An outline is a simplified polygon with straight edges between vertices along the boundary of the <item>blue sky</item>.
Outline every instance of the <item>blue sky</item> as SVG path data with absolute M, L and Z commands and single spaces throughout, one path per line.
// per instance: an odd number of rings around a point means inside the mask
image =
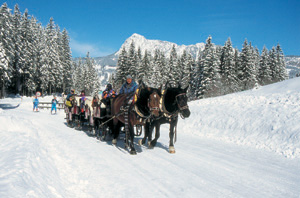
M 125 40 L 134 33 L 138 33 L 149 39 L 163 40 L 187 45 L 204 42 L 210 34 L 214 43 L 218 45 L 223 45 L 229 36 L 234 46 L 241 50 L 245 37 L 249 41 L 261 51 L 264 45 L 269 49 L 279 43 L 281 46 L 285 55 L 300 55 L 300 0 L 187 0 L 50 0 L 9 0 L 1 2 L 7 2 L 9 8 L 13 9 L 15 4 L 18 3 L 22 14 L 27 7 L 30 15 L 35 16 L 45 27 L 49 21 L 50 17 L 54 18 L 55 23 L 59 25 L 61 29 L 66 28 L 69 33 L 71 39 L 70 43 L 73 57 L 84 56 L 88 50 L 92 57 L 105 56 L 113 53 L 118 50 Z

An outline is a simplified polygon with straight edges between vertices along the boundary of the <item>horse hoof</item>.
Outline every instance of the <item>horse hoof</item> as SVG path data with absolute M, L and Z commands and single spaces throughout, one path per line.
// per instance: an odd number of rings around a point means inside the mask
M 130 153 L 132 155 L 137 155 L 136 151 L 135 150 L 131 150 Z
M 112 142 L 112 144 L 116 145 L 117 143 L 117 139 L 113 139 Z
M 142 143 L 142 139 L 141 138 L 138 142 L 138 143 L 141 147 Z
M 169 153 L 174 154 L 175 153 L 175 149 L 172 145 L 170 148 L 169 146 Z

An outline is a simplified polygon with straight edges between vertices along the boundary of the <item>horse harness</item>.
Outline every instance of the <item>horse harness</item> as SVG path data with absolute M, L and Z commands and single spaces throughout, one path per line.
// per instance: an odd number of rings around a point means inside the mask
M 162 96 L 160 102 L 160 108 L 164 116 L 169 119 L 170 122 L 172 119 L 176 119 L 178 117 L 178 113 L 183 110 L 186 109 L 188 109 L 188 105 L 180 106 L 178 99 L 179 96 L 186 96 L 186 93 L 181 93 L 175 96 L 175 100 L 172 104 L 172 105 L 176 105 L 177 102 L 177 104 L 178 110 L 177 110 L 173 112 L 172 113 L 167 110 L 165 106 L 165 96 L 167 92 L 168 91 L 164 90 L 162 92 Z

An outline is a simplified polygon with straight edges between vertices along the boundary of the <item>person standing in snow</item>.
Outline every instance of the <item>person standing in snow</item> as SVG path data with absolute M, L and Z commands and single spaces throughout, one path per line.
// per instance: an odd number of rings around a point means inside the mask
M 57 111 L 57 110 L 56 106 L 58 102 L 55 96 L 54 95 L 54 99 L 53 97 L 51 104 L 52 104 L 51 111 L 51 115 L 52 113 L 52 111 L 55 110 L 55 115 Z
M 38 111 L 38 107 L 39 101 L 36 95 L 35 98 L 33 101 L 33 112 L 34 110 Z

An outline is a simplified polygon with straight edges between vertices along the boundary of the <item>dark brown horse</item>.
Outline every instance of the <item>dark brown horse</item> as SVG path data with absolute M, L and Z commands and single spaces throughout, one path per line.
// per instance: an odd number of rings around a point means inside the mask
M 169 135 L 170 139 L 169 146 L 169 153 L 175 153 L 174 142 L 174 135 L 176 135 L 176 131 L 178 119 L 178 114 L 183 118 L 188 118 L 190 115 L 190 111 L 187 103 L 188 99 L 186 94 L 188 87 L 184 89 L 181 88 L 180 85 L 176 88 L 169 87 L 168 82 L 166 85 L 167 88 L 163 91 L 161 99 L 161 110 L 160 115 L 157 119 L 153 119 L 152 122 L 147 122 L 145 127 L 145 131 L 144 138 L 139 141 L 140 146 L 141 145 L 146 143 L 146 138 L 148 138 L 148 142 L 149 148 L 153 148 L 156 144 L 158 139 L 160 136 L 160 125 L 165 123 L 170 124 Z M 155 126 L 155 130 L 156 128 L 155 135 L 155 139 L 152 140 L 152 132 Z
M 119 135 L 120 128 L 122 124 L 125 124 L 125 148 L 130 148 L 130 154 L 136 154 L 134 146 L 134 125 L 145 125 L 146 122 L 153 117 L 159 117 L 159 103 L 161 95 L 160 89 L 157 89 L 148 87 L 142 82 L 137 91 L 133 94 L 123 94 L 118 96 L 113 100 L 112 105 L 112 114 L 116 116 L 113 122 L 113 139 L 112 143 L 115 144 L 117 143 L 117 139 Z M 133 97 L 134 101 L 129 106 L 127 101 Z

